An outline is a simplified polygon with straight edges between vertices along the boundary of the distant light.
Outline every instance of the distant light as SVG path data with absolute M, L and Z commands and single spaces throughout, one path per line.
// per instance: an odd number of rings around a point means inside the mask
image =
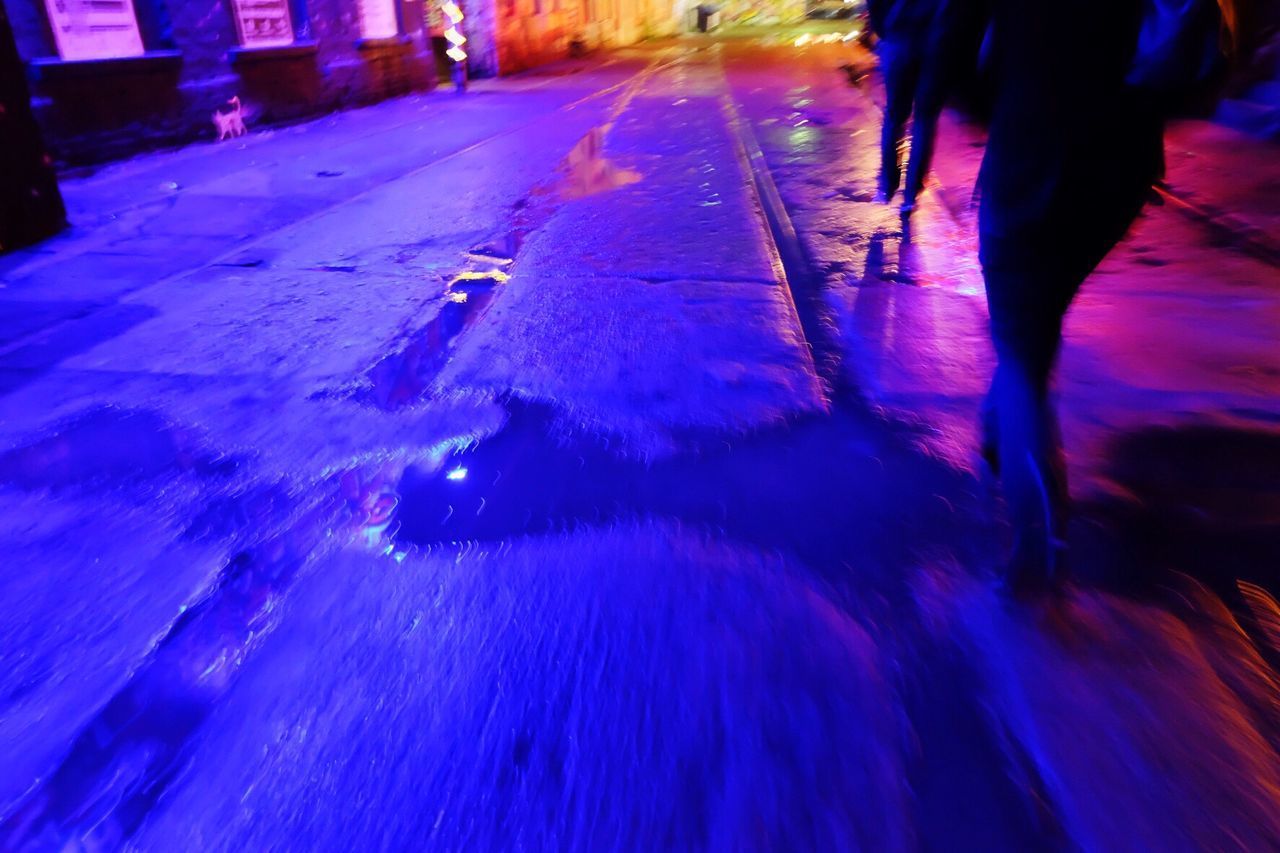
M 448 21 L 444 34 L 449 46 L 446 51 L 446 55 L 456 63 L 463 63 L 467 58 L 467 54 L 462 46 L 467 40 L 460 30 L 460 26 L 464 18 L 461 8 L 452 0 L 447 0 L 441 5 L 441 9 Z
M 456 275 L 449 283 L 449 288 L 461 282 L 472 281 L 504 283 L 510 280 L 510 274 L 501 270 L 493 269 L 495 270 L 472 270 L 464 271 Z
M 464 467 L 456 467 L 446 473 L 446 479 L 453 481 L 460 481 L 465 479 L 467 475 L 467 469 Z

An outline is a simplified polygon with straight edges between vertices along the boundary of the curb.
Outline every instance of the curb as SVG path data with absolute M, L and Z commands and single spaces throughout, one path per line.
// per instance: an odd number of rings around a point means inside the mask
M 1272 266 L 1280 267 L 1280 244 L 1265 232 L 1234 214 L 1206 205 L 1196 203 L 1179 193 L 1177 189 L 1163 182 L 1158 182 L 1154 188 L 1167 205 L 1212 231 L 1226 243 Z
M 769 165 L 752 128 L 742 116 L 732 92 L 727 86 L 720 99 L 721 108 L 734 141 L 738 159 L 749 189 L 754 195 L 764 220 L 765 234 L 771 243 L 775 273 L 785 292 L 811 358 L 815 372 L 828 395 L 837 391 L 841 384 L 837 346 L 823 326 L 820 302 L 820 276 L 815 272 L 808 253 L 773 179 Z

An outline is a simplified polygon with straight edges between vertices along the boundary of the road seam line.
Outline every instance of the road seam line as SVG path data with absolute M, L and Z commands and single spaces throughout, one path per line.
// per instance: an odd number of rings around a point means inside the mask
M 755 200 L 757 211 L 762 216 L 766 246 L 779 285 L 782 289 L 792 318 L 799 333 L 810 364 L 822 390 L 825 405 L 829 405 L 834 389 L 833 384 L 819 367 L 814 345 L 805 329 L 796 301 L 792 280 L 795 276 L 813 277 L 806 253 L 774 182 L 766 160 L 753 132 L 742 117 L 733 96 L 721 60 L 717 58 L 725 89 L 720 98 L 721 108 L 734 138 L 736 155 L 750 193 Z

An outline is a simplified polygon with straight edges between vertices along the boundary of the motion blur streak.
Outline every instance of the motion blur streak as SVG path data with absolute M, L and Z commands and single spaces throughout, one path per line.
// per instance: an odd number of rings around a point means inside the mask
M 277 850 L 417 849 L 1264 850 L 1280 847 L 1280 349 L 1277 269 L 1173 205 L 1152 208 L 1085 288 L 1068 322 L 1059 389 L 1077 507 L 1070 552 L 1078 580 L 1059 600 L 1015 605 L 994 589 L 1008 531 L 976 452 L 978 407 L 992 368 L 971 203 L 982 132 L 950 113 L 943 118 L 935 170 L 906 237 L 895 210 L 874 203 L 881 91 L 848 22 L 704 34 L 566 62 L 528 76 L 473 83 L 467 96 L 413 96 L 227 144 L 145 156 L 62 182 L 76 229 L 0 263 L 0 849 Z M 1270 222 L 1261 187 L 1280 187 L 1274 147 L 1201 122 L 1173 126 L 1167 191 Z

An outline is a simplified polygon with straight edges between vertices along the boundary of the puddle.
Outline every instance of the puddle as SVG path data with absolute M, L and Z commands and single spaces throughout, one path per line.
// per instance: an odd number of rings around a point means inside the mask
M 604 141 L 607 127 L 597 127 L 588 132 L 569 152 L 562 167 L 565 174 L 556 187 L 562 199 L 572 200 L 612 190 L 639 182 L 642 176 L 636 171 L 620 168 L 607 159 L 604 154 Z
M 364 474 L 352 470 L 330 480 L 331 496 L 302 514 L 282 535 L 230 558 L 210 595 L 181 614 L 146 662 L 84 728 L 57 769 L 41 781 L 0 824 L 0 850 L 120 849 L 183 770 L 191 739 L 233 685 L 240 668 L 277 624 L 280 600 L 297 579 L 321 540 L 347 533 L 384 529 L 394 504 L 387 501 L 385 483 L 399 474 L 373 469 Z
M 264 628 L 273 604 L 271 576 L 279 587 L 292 578 L 301 560 L 271 559 L 265 554 L 242 553 L 228 564 L 222 589 L 206 603 L 184 613 L 151 659 L 85 728 L 58 769 L 0 827 L 0 847 L 10 849 L 116 849 L 131 836 L 177 774 L 183 746 L 204 721 L 230 685 L 230 676 L 242 661 L 256 630 Z
M 468 259 L 477 262 L 493 264 L 497 266 L 507 266 L 512 264 L 526 234 L 514 232 L 507 236 L 502 247 L 491 244 L 474 247 L 466 253 Z
M 194 433 L 168 423 L 155 412 L 101 408 L 85 414 L 61 428 L 54 435 L 0 455 L 0 482 L 26 490 L 45 488 L 56 489 L 95 483 L 128 484 L 152 479 L 166 473 L 191 471 L 201 476 L 227 476 L 234 472 L 238 462 L 233 458 L 216 456 L 202 449 Z
M 218 495 L 208 500 L 184 530 L 184 538 L 196 540 L 228 540 L 244 531 L 263 531 L 269 529 L 273 519 L 284 517 L 295 499 L 288 490 L 288 481 L 282 480 L 274 483 L 257 484 L 230 494 Z
M 400 409 L 421 399 L 432 381 L 449 359 L 456 338 L 472 326 L 485 314 L 501 286 L 510 279 L 511 269 L 525 241 L 552 213 L 547 203 L 551 190 L 544 185 L 513 205 L 510 214 L 510 229 L 502 235 L 473 246 L 463 253 L 468 268 L 456 273 L 445 289 L 445 301 L 437 315 L 411 337 L 403 348 L 379 361 L 366 373 L 367 387 L 352 394 L 349 389 L 332 389 L 316 392 L 315 398 L 352 398 L 388 410 Z
M 448 458 L 438 470 L 409 467 L 400 482 L 399 541 L 426 546 L 477 541 L 489 543 L 653 519 L 711 531 L 747 548 L 794 555 L 831 589 L 834 602 L 876 603 L 902 631 L 914 612 L 906 582 L 919 569 L 921 554 L 950 553 L 969 564 L 991 562 L 988 550 L 995 538 L 959 474 L 886 438 L 884 425 L 847 407 L 746 437 L 704 436 L 698 451 L 650 463 L 619 457 L 604 440 L 587 436 L 565 441 L 563 424 L 547 406 L 511 401 L 509 423 L 501 432 Z M 945 756 L 927 768 L 937 784 L 921 794 L 922 814 L 954 813 L 956 805 L 949 791 L 966 790 L 963 813 L 974 807 L 973 777 L 987 776 L 979 813 L 1005 815 L 1018 794 L 1004 773 L 998 747 L 982 724 L 981 708 L 968 684 L 958 683 L 949 660 L 916 659 L 923 688 L 909 693 L 905 710 L 925 740 L 921 753 Z
M 512 403 L 508 425 L 495 436 L 457 452 L 435 471 L 409 467 L 400 482 L 399 539 L 423 546 L 470 542 L 499 543 L 525 536 L 544 536 L 653 519 L 711 531 L 747 548 L 793 555 L 831 589 L 834 602 L 874 603 L 904 683 L 904 716 L 918 741 L 919 814 L 932 839 L 944 846 L 947 838 L 998 838 L 980 849 L 1043 849 L 1055 827 L 1037 825 L 1025 804 L 1035 799 L 1036 786 L 1010 773 L 1003 728 L 993 735 L 979 676 L 956 656 L 950 638 L 937 645 L 921 638 L 920 610 L 910 586 L 933 563 L 976 567 L 996 565 L 996 533 L 973 481 L 886 435 L 885 425 L 848 407 L 748 437 L 709 439 L 700 451 L 649 463 L 621 458 L 600 439 L 565 440 L 565 427 L 546 406 Z M 1108 707 L 1118 675 L 1083 700 L 1121 720 L 1126 702 Z M 1073 534 L 1073 557 L 1079 564 L 1091 564 L 1106 554 Z M 1265 627 L 1276 624 L 1274 601 L 1255 593 L 1249 599 Z M 1169 647 L 1157 636 L 1141 642 L 1139 655 L 1169 657 Z M 1194 703 L 1214 695 L 1201 681 L 1184 684 Z M 1006 698 L 995 711 L 1006 721 L 1019 707 Z M 1150 541 L 1169 537 L 1167 527 L 1143 531 Z M 1167 748 L 1182 761 L 1190 761 L 1171 737 Z M 1002 832 L 1019 839 L 1019 843 L 1001 843 Z M 1124 643 L 1125 628 L 1112 631 Z
M 463 254 L 470 268 L 458 273 L 448 285 L 442 310 L 401 350 L 381 360 L 368 373 L 370 388 L 356 397 L 386 410 L 398 409 L 420 399 L 440 369 L 448 362 L 455 339 L 484 315 L 497 293 L 498 286 L 506 283 L 525 241 L 546 223 L 565 200 L 578 198 L 640 181 L 640 174 L 616 167 L 603 157 L 603 141 L 610 124 L 593 129 L 573 147 L 561 167 L 561 178 L 540 183 L 511 206 L 507 232 L 471 247 Z
M 745 437 L 689 436 L 699 450 L 651 463 L 620 457 L 606 440 L 593 436 L 558 441 L 564 430 L 549 407 L 510 400 L 508 424 L 495 436 L 455 453 L 437 470 L 409 467 L 400 483 L 399 540 L 422 545 L 469 541 L 495 541 L 588 525 L 607 525 L 619 519 L 659 517 L 718 529 L 741 541 L 792 552 L 813 566 L 835 569 L 876 552 L 876 563 L 886 564 L 885 553 L 906 554 L 901 542 L 967 541 L 972 531 L 952 503 L 919 495 L 964 493 L 957 473 L 883 438 L 884 425 L 848 410 Z
M 473 271 L 460 274 L 449 284 L 445 303 L 438 314 L 400 351 L 381 360 L 368 373 L 370 388 L 360 397 L 382 409 L 394 410 L 410 404 L 420 399 L 438 372 L 448 361 L 453 343 L 458 336 L 481 318 L 497 294 L 497 285 L 507 282 L 508 274 L 501 271 Z

